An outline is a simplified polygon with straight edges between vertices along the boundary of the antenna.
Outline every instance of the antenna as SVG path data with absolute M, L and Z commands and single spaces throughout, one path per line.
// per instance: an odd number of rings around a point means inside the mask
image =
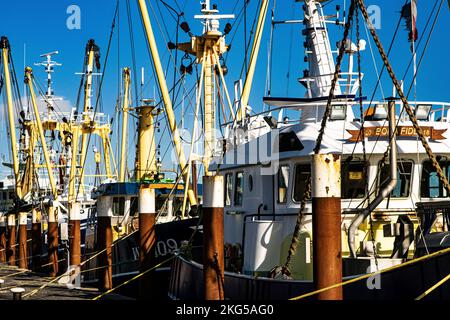
M 211 32 L 216 32 L 220 33 L 219 30 L 220 24 L 219 19 L 234 19 L 236 15 L 232 14 L 228 14 L 220 15 L 216 4 L 213 3 L 212 10 L 210 4 L 210 0 L 206 0 L 203 2 L 201 2 L 202 8 L 201 12 L 204 14 L 200 15 L 195 15 L 194 18 L 203 20 L 204 28 L 204 33 Z
M 63 99 L 61 98 L 55 98 L 52 86 L 53 82 L 52 81 L 52 73 L 54 73 L 54 67 L 57 66 L 61 66 L 63 65 L 52 60 L 52 56 L 59 54 L 59 51 L 51 51 L 53 52 L 45 53 L 40 55 L 41 58 L 46 58 L 46 60 L 40 63 L 34 63 L 35 66 L 43 66 L 45 69 L 46 74 L 47 72 L 47 84 L 46 99 L 43 99 L 47 102 L 48 106 L 48 111 L 52 111 L 54 106 L 54 101 L 60 101 Z

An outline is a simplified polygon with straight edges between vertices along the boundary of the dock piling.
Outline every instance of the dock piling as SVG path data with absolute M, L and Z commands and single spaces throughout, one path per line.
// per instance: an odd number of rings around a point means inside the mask
M 28 249 L 27 240 L 27 213 L 25 212 L 20 212 L 19 215 L 19 268 L 24 269 L 28 269 L 28 260 L 27 253 Z
M 15 214 L 9 214 L 8 217 L 8 236 L 7 251 L 7 255 L 8 265 L 13 266 L 15 265 L 15 261 L 16 239 L 16 231 Z
M 58 223 L 57 210 L 54 206 L 50 206 L 48 210 L 48 251 L 48 257 L 50 265 L 50 276 L 55 278 L 59 270 L 58 259 Z
M 156 217 L 155 194 L 155 190 L 148 185 L 142 185 L 139 194 L 139 227 L 140 249 L 140 272 L 144 272 L 148 269 L 152 267 L 153 257 L 154 257 L 153 250 L 156 241 L 155 230 Z M 141 277 L 139 284 L 139 296 L 141 299 L 151 297 L 151 273 Z
M 97 203 L 98 226 L 97 227 L 97 237 L 98 251 L 105 250 L 99 256 L 99 266 L 103 267 L 99 271 L 99 289 L 106 291 L 112 289 L 112 237 L 111 217 L 112 215 L 112 197 L 104 196 L 98 198 Z
M 317 154 L 312 156 L 312 205 L 313 227 L 313 252 L 314 280 L 315 289 L 317 290 L 342 282 L 342 263 L 341 240 L 341 168 L 340 156 L 335 154 Z M 319 293 L 317 296 L 318 300 L 342 300 L 343 296 L 342 286 Z
M 41 217 L 41 213 L 38 209 L 34 208 L 32 210 L 32 262 L 33 270 L 38 270 L 41 266 L 42 243 L 42 238 Z
M 206 300 L 224 300 L 224 216 L 223 176 L 217 175 L 213 176 L 203 176 L 203 183 L 204 192 L 203 197 L 203 218 L 204 240 L 203 258 L 204 258 L 203 268 L 204 284 L 204 295 Z

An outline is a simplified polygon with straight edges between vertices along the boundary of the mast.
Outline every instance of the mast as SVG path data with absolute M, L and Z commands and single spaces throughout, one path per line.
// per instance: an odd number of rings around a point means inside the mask
M 19 159 L 17 147 L 17 138 L 15 128 L 15 122 L 12 89 L 11 76 L 9 67 L 10 45 L 7 37 L 1 37 L 0 43 L 0 47 L 2 50 L 3 70 L 4 72 L 5 83 L 7 102 L 8 118 L 10 131 L 10 139 L 12 154 L 13 167 L 15 182 L 15 190 L 18 197 L 20 200 L 22 197 L 22 184 L 20 176 L 19 165 Z
M 125 182 L 127 156 L 126 152 L 127 150 L 127 139 L 128 119 L 129 103 L 130 81 L 131 83 L 130 76 L 130 68 L 124 68 L 123 72 L 124 92 L 123 105 L 122 103 L 123 118 L 121 144 L 121 156 L 120 163 L 119 182 Z
M 237 119 L 242 121 L 245 117 L 251 89 L 253 82 L 255 70 L 261 44 L 262 35 L 263 33 L 265 20 L 268 12 L 269 0 L 262 0 L 258 19 L 254 41 L 250 58 L 250 62 L 247 76 L 245 82 L 242 94 L 241 101 L 240 112 L 238 112 Z
M 92 83 L 94 63 L 94 59 L 99 49 L 98 48 L 93 39 L 88 41 L 87 48 L 87 55 L 86 76 L 84 96 L 83 122 L 89 124 L 90 118 L 88 112 L 92 111 L 91 99 L 92 95 Z M 82 167 L 84 165 L 87 154 L 87 135 L 83 130 L 82 135 L 81 146 L 81 156 L 80 163 Z M 83 185 L 84 177 L 84 171 L 81 167 L 80 184 L 82 188 Z
M 179 132 L 177 126 L 175 116 L 172 105 L 172 102 L 170 98 L 165 76 L 161 63 L 154 35 L 151 24 L 147 7 L 145 0 L 138 0 L 141 15 L 146 32 L 147 40 L 149 44 L 152 58 L 156 71 L 158 82 L 162 95 L 169 124 L 178 159 L 182 172 L 183 179 L 186 185 L 188 184 L 187 178 L 188 172 L 186 171 L 187 165 L 186 158 L 184 154 Z M 190 185 L 188 192 L 189 201 L 191 206 L 197 206 L 197 200 L 191 186 Z
M 46 98 L 48 115 L 53 111 L 54 105 L 54 101 L 58 100 L 62 100 L 62 99 L 54 97 L 52 75 L 54 72 L 54 67 L 63 65 L 52 60 L 52 56 L 59 54 L 59 51 L 50 52 L 39 56 L 47 59 L 43 62 L 33 64 L 36 66 L 43 66 L 45 69 L 45 73 L 47 73 L 47 90 L 45 94 Z
M 204 139 L 204 147 L 203 162 L 205 174 L 209 175 L 208 169 L 211 159 L 214 157 L 216 149 L 216 115 L 214 93 L 214 81 L 216 66 L 223 79 L 223 73 L 220 64 L 219 57 L 229 49 L 225 42 L 225 37 L 231 30 L 231 24 L 227 24 L 223 33 L 218 30 L 220 26 L 220 19 L 233 19 L 235 15 L 219 15 L 217 5 L 210 6 L 210 0 L 205 0 L 202 4 L 202 15 L 195 15 L 194 18 L 202 20 L 204 27 L 202 36 L 193 36 L 187 23 L 182 26 L 183 30 L 191 36 L 191 41 L 186 43 L 181 43 L 176 45 L 177 49 L 195 56 L 198 64 L 203 64 L 204 74 L 203 96 L 204 102 L 204 122 L 203 120 L 205 138 Z M 223 84 L 226 89 L 226 83 Z
M 50 184 L 53 197 L 54 200 L 56 200 L 58 196 L 57 192 L 57 188 L 53 173 L 51 164 L 44 132 L 39 112 L 36 100 L 36 97 L 33 85 L 33 77 L 32 68 L 26 66 L 25 73 L 25 82 L 28 86 L 30 93 L 32 105 L 35 116 L 36 123 L 40 140 L 41 140 L 42 147 L 45 163 L 48 174 Z
M 158 115 L 159 111 L 152 105 L 153 101 L 144 99 L 141 107 L 137 108 L 138 118 L 138 159 L 136 171 L 136 177 L 138 181 L 143 181 L 156 180 L 157 167 L 155 134 L 154 117 Z

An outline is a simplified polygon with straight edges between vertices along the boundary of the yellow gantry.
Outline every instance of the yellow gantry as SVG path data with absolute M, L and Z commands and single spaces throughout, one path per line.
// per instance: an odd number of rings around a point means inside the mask
M 176 122 L 175 116 L 166 81 L 164 72 L 161 63 L 153 31 L 150 20 L 147 6 L 145 0 L 138 0 L 139 8 L 146 32 L 146 36 L 150 47 L 152 59 L 154 64 L 160 89 L 162 95 L 170 129 L 172 133 L 172 137 L 175 147 L 178 159 L 182 172 L 183 179 L 186 185 L 188 184 L 187 180 L 187 163 Z M 190 187 L 189 185 L 188 194 L 189 201 L 191 206 L 197 206 L 197 200 L 191 185 Z
M 124 93 L 122 108 L 123 117 L 122 124 L 122 128 L 121 151 L 120 165 L 119 178 L 119 182 L 125 182 L 127 157 L 127 141 L 128 131 L 127 133 L 128 125 L 129 99 L 130 85 L 131 81 L 130 74 L 130 69 L 125 67 L 123 71 Z
M 86 76 L 84 97 L 84 101 L 83 114 L 82 118 L 85 125 L 90 126 L 90 119 L 88 113 L 91 109 L 92 80 L 93 74 L 94 65 L 95 49 L 95 44 L 94 40 L 89 40 L 87 47 L 88 55 L 86 70 Z M 87 154 L 88 144 L 87 146 L 88 139 L 87 134 L 85 129 L 82 133 L 81 148 L 81 157 L 80 162 L 81 166 L 84 166 Z M 85 171 L 83 167 L 81 167 L 79 172 L 80 180 L 80 184 L 81 190 L 83 190 L 84 172 Z
M 16 193 L 19 198 L 22 198 L 22 183 L 20 175 L 19 164 L 19 159 L 17 145 L 17 140 L 15 128 L 14 109 L 13 102 L 12 89 L 11 76 L 9 66 L 9 62 L 10 47 L 8 39 L 2 36 L 1 41 L 2 56 L 3 64 L 4 80 L 7 100 L 8 118 L 10 133 L 10 138 L 13 162 L 13 167 L 15 182 L 15 187 Z
M 243 120 L 246 116 L 246 111 L 248 103 L 255 72 L 257 60 L 261 44 L 262 34 L 264 29 L 264 25 L 268 10 L 269 0 L 262 0 L 259 15 L 256 29 L 256 33 L 253 44 L 251 53 L 249 67 L 246 79 L 244 85 L 240 105 L 240 110 L 238 111 L 237 120 Z
M 32 70 L 29 66 L 25 70 L 25 81 L 28 86 L 30 94 L 37 127 L 38 132 L 42 147 L 42 151 L 44 156 L 46 168 L 47 168 L 48 176 L 52 192 L 53 198 L 56 200 L 58 196 L 57 192 L 57 188 L 52 170 L 51 164 L 44 132 L 36 100 L 36 97 L 33 85 L 33 77 Z M 32 146 L 35 144 L 33 142 Z

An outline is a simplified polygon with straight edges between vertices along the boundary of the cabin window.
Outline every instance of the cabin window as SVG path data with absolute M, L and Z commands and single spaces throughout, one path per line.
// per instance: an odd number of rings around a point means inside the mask
M 287 199 L 287 195 L 289 184 L 289 179 L 290 169 L 288 165 L 283 165 L 279 167 L 278 176 L 278 203 L 286 203 Z
M 1 193 L 3 194 L 3 200 L 7 200 L 7 193 L 5 192 Z
M 367 176 L 368 175 L 364 176 L 364 170 L 366 166 L 367 169 L 367 163 L 366 165 L 361 161 L 343 161 L 341 167 L 341 193 L 342 199 L 347 199 L 364 198 L 366 193 L 366 186 Z
M 412 178 L 413 162 L 409 161 L 397 161 L 397 185 L 391 193 L 390 197 L 395 198 L 404 198 L 410 195 L 411 182 Z M 389 164 L 385 164 L 381 169 L 380 176 L 379 191 L 387 185 L 389 180 L 390 168 Z
M 237 172 L 236 175 L 235 185 L 234 204 L 236 206 L 242 206 L 243 200 L 244 180 L 244 176 L 243 172 Z
M 139 205 L 138 197 L 133 197 L 131 198 L 130 209 L 130 216 L 135 216 L 137 213 L 138 215 Z
M 125 198 L 123 197 L 114 197 L 113 200 L 113 215 L 116 216 L 122 216 L 124 215 L 125 207 Z
M 311 175 L 311 165 L 303 164 L 297 164 L 295 170 L 295 177 L 293 194 L 293 198 L 295 202 L 301 202 L 303 198 L 305 190 L 307 186 L 307 182 L 308 180 Z M 309 197 L 308 196 L 307 200 L 311 198 Z
M 437 173 L 432 164 L 431 161 L 425 161 L 422 167 L 421 190 L 421 197 L 428 198 L 442 198 L 448 196 L 445 189 L 437 174 Z M 440 165 L 448 179 L 449 177 L 449 166 L 450 162 L 439 162 Z
M 252 192 L 253 188 L 253 176 L 251 175 L 249 175 L 248 182 L 249 187 L 249 191 Z
M 231 206 L 232 189 L 233 189 L 232 179 L 232 175 L 231 173 L 227 173 L 225 176 L 225 205 L 227 206 Z
M 279 152 L 298 151 L 304 150 L 304 146 L 298 138 L 295 132 L 291 131 L 283 133 L 281 133 L 279 137 Z

